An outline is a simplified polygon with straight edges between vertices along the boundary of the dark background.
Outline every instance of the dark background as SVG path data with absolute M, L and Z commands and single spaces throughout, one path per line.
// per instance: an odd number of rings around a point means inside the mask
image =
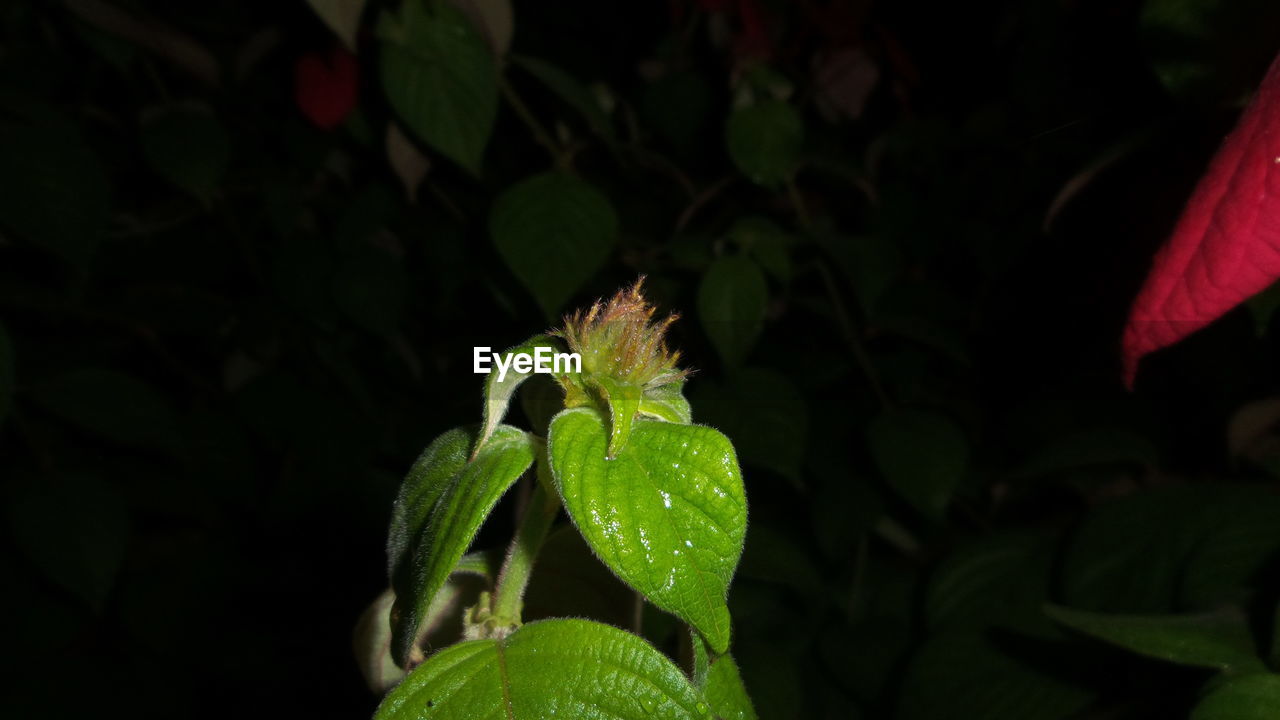
M 1207 673 L 1134 658 L 1058 630 L 1038 612 L 1044 600 L 1109 612 L 1178 612 L 1238 603 L 1253 619 L 1260 652 L 1268 652 L 1277 596 L 1274 408 L 1227 428 L 1241 407 L 1276 393 L 1278 349 L 1265 303 L 1239 311 L 1145 364 L 1134 394 L 1120 386 L 1118 343 L 1128 304 L 1205 164 L 1280 45 L 1279 14 L 1273 2 L 1155 1 L 672 3 L 516 2 L 513 53 L 544 59 L 610 96 L 617 147 L 606 147 L 569 104 L 525 73 L 506 74 L 533 114 L 574 149 L 574 171 L 609 196 L 620 228 L 607 260 L 559 311 L 568 311 L 647 275 L 650 298 L 682 316 L 671 338 L 695 373 L 688 387 L 696 420 L 721 427 L 740 447 L 752 513 L 747 552 L 732 594 L 736 651 L 761 717 L 1172 718 L 1186 713 Z M 403 472 L 436 433 L 480 419 L 480 378 L 470 371 L 472 346 L 506 347 L 554 325 L 494 246 L 485 219 L 494 198 L 521 178 L 548 169 L 547 155 L 507 104 L 501 105 L 478 178 L 422 146 L 432 168 L 412 197 L 391 169 L 383 139 L 393 115 L 381 91 L 374 24 L 385 3 L 370 2 L 359 50 L 359 108 L 331 131 L 311 123 L 296 101 L 299 57 L 332 52 L 336 39 L 304 3 L 119 2 L 133 26 L 102 21 L 101 3 L 3 3 L 0 16 L 0 473 L 6 511 L 0 563 L 5 717 L 255 715 L 368 717 L 376 704 L 350 652 L 354 620 L 386 584 L 383 545 L 391 501 Z M 794 194 L 744 179 L 727 153 L 723 130 L 734 100 L 762 65 L 786 80 L 805 129 Z M 758 262 L 766 291 L 731 286 L 729 308 L 762 306 L 763 331 L 740 362 L 725 363 L 705 330 L 719 321 L 698 298 L 718 257 Z M 744 218 L 765 218 L 771 256 L 734 229 Z M 476 544 L 499 547 L 511 529 L 505 504 Z M 212 58 L 215 78 L 172 52 L 176 38 Z M 941 505 L 904 490 L 884 455 L 906 460 L 907 480 Z M 890 414 L 918 432 L 876 435 Z M 860 81 L 826 82 L 836 62 Z

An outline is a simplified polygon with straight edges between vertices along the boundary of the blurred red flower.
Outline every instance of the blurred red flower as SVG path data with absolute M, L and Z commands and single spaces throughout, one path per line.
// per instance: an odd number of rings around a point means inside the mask
M 328 130 L 339 126 L 356 106 L 358 98 L 358 68 L 356 57 L 342 46 L 336 46 L 327 59 L 321 53 L 315 52 L 305 54 L 298 59 L 295 69 L 295 96 L 298 107 L 307 118 L 318 127 Z

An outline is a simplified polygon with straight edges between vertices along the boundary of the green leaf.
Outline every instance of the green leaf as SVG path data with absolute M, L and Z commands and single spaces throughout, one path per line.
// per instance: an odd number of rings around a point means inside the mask
M 967 631 L 936 634 L 928 638 L 909 663 L 900 688 L 899 709 L 895 716 L 901 720 L 936 720 L 940 718 L 963 718 L 967 720 L 1059 720 L 1073 716 L 1092 702 L 1092 693 L 1066 680 L 1039 670 L 1040 664 L 1028 662 L 997 647 L 984 632 Z
M 756 720 L 757 716 L 742 681 L 737 665 L 732 656 L 726 654 L 713 663 L 708 674 L 705 689 L 707 702 L 714 716 L 728 720 Z
M 105 369 L 85 368 L 72 371 L 31 387 L 30 396 L 41 408 L 82 429 L 119 444 L 160 449 L 170 449 L 177 445 L 176 420 L 168 403 L 155 387 L 131 376 Z
M 728 235 L 766 271 L 781 283 L 789 282 L 791 275 L 791 265 L 789 251 L 792 239 L 782 228 L 768 219 L 757 217 L 749 217 L 738 220 L 730 229 Z
M 124 500 L 112 486 L 95 477 L 75 475 L 48 479 L 20 495 L 7 509 L 9 527 L 17 547 L 48 579 L 82 599 L 97 612 L 102 608 L 125 556 L 130 532 L 130 516 Z
M 608 458 L 615 458 L 626 442 L 630 434 L 632 425 L 639 411 L 642 394 L 641 388 L 632 384 L 620 382 L 608 376 L 597 376 L 591 379 L 600 389 L 610 413 L 610 434 L 608 448 Z
M 512 62 L 533 76 L 558 97 L 582 115 L 591 131 L 607 141 L 612 141 L 615 136 L 614 129 L 597 100 L 590 90 L 576 79 L 556 66 L 540 59 L 523 56 L 512 56 Z
M 767 100 L 757 104 L 736 110 L 730 115 L 726 130 L 726 141 L 730 156 L 736 167 L 751 180 L 760 185 L 772 187 L 790 179 L 798 162 L 803 143 L 804 129 L 800 116 L 788 103 L 778 100 Z
M 391 105 L 409 130 L 429 146 L 477 176 L 481 173 L 484 151 L 496 117 L 498 97 L 497 71 L 491 49 L 462 12 L 448 3 L 405 0 L 398 16 L 386 13 L 379 24 L 383 88 Z
M 1157 616 L 1115 615 L 1076 610 L 1054 605 L 1045 605 L 1045 613 L 1054 620 L 1078 631 L 1142 655 L 1181 664 L 1219 669 L 1230 672 L 1264 669 L 1255 649 L 1246 618 L 1239 610 L 1230 608 L 1200 615 L 1161 615 Z
M 728 256 L 717 259 L 708 269 L 701 281 L 698 294 L 698 311 L 704 330 L 727 366 L 736 367 L 742 363 L 755 343 L 762 329 L 768 298 L 768 290 L 764 276 L 754 261 L 742 256 Z
M 1280 705 L 1280 675 L 1270 674 L 1252 674 L 1230 679 L 1203 698 L 1192 711 L 1190 720 L 1274 720 Z
M 15 355 L 12 341 L 4 325 L 0 323 L 0 423 L 2 423 L 9 411 L 16 381 L 16 368 Z
M 76 266 L 86 266 L 104 234 L 110 215 L 110 194 L 107 175 L 98 157 L 73 124 L 58 120 L 36 124 L 0 123 L 0 226 L 34 245 L 54 253 Z
M 592 409 L 579 408 L 564 411 L 552 421 L 548 449 L 552 472 L 567 512 L 595 552 L 623 581 L 646 596 L 656 606 L 680 617 L 698 630 L 718 653 L 728 649 L 731 622 L 724 598 L 741 554 L 746 527 L 746 501 L 736 457 L 729 440 L 712 428 L 640 419 L 634 423 L 629 441 L 611 461 L 605 457 L 609 434 L 601 417 Z
M 360 22 L 367 0 L 307 0 L 309 4 L 317 14 L 343 42 L 346 47 L 354 52 L 357 48 L 357 36 Z
M 388 550 L 397 602 L 394 627 L 393 654 L 402 666 L 416 660 L 417 641 L 430 604 L 505 491 L 532 465 L 535 453 L 533 437 L 511 426 L 499 426 L 469 462 L 465 459 L 476 438 L 476 428 L 452 430 L 437 438 L 418 459 L 402 487 L 394 508 Z
M 643 415 L 669 422 L 687 424 L 691 422 L 691 409 L 689 401 L 684 397 L 683 390 L 685 382 L 682 380 L 678 382 L 669 383 L 644 391 L 640 403 L 639 412 Z
M 868 429 L 868 445 L 874 461 L 890 486 L 905 500 L 925 515 L 938 518 L 943 515 L 954 491 L 966 473 L 969 456 L 968 444 L 961 430 L 947 418 L 932 412 L 913 410 L 894 410 L 874 418 Z
M 229 163 L 230 141 L 221 125 L 207 107 L 183 105 L 156 109 L 144 114 L 142 119 L 141 142 L 146 159 L 160 177 L 204 202 L 208 203 L 226 172 Z
M 548 318 L 552 319 L 570 297 L 599 270 L 611 252 L 618 230 L 618 221 L 609 199 L 594 187 L 575 177 L 561 172 L 548 172 L 524 180 L 509 188 L 496 200 L 489 217 L 490 232 L 497 249 L 510 269 L 533 295 Z
M 484 423 L 477 447 L 485 442 L 506 415 L 511 399 L 520 385 L 534 374 L 531 370 L 527 372 L 518 372 L 513 365 L 508 366 L 504 375 L 491 357 L 486 359 L 490 365 L 490 370 L 486 377 L 485 384 Z M 555 338 L 544 335 L 538 335 L 501 353 L 504 362 L 511 363 L 511 355 L 524 353 L 532 356 L 538 348 L 548 348 L 554 353 L 566 352 L 563 344 Z
M 474 640 L 445 649 L 419 666 L 383 700 L 375 716 L 375 720 L 408 720 L 480 718 L 505 718 L 509 720 L 545 720 L 552 717 L 642 720 L 658 717 L 674 720 L 707 720 L 708 707 L 678 667 L 641 638 L 605 625 L 577 619 L 563 619 L 529 623 L 503 640 Z
M 1006 531 L 990 535 L 959 547 L 942 561 L 932 575 L 925 595 L 924 612 L 929 626 L 934 629 L 959 626 L 978 627 L 998 623 L 1003 627 L 1015 626 L 1028 631 L 1047 624 L 1041 609 L 1048 597 L 1054 558 L 1054 544 L 1047 538 L 1024 532 Z
M 777 473 L 795 483 L 799 483 L 808 434 L 808 413 L 803 397 L 795 386 L 786 376 L 771 370 L 756 368 L 746 368 L 730 376 L 727 382 L 708 380 L 698 383 L 694 399 L 702 421 L 721 430 L 733 441 L 744 465 L 761 467 Z

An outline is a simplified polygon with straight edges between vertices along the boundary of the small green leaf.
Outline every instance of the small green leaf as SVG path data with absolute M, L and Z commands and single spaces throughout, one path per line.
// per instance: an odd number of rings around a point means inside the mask
M 1274 720 L 1280 707 L 1280 675 L 1259 673 L 1233 678 L 1215 689 L 1201 700 L 1192 711 L 1190 720 Z
M 612 627 L 579 619 L 562 619 L 529 623 L 502 640 L 477 640 L 456 645 L 437 653 L 416 669 L 381 702 L 374 720 L 410 720 L 478 718 L 504 718 L 508 720 L 545 720 L 552 717 L 646 720 L 657 716 L 671 720 L 707 720 L 707 706 L 677 666 L 643 639 Z
M 1142 655 L 1180 664 L 1212 668 L 1233 672 L 1265 669 L 1257 655 L 1246 619 L 1240 611 L 1231 608 L 1199 615 L 1162 615 L 1158 616 L 1114 615 L 1077 610 L 1046 604 L 1045 611 L 1049 617 L 1073 629 Z
M 409 130 L 429 146 L 477 176 L 481 173 L 484 152 L 497 113 L 498 93 L 497 71 L 491 49 L 462 12 L 449 3 L 405 0 L 398 15 L 384 14 L 377 30 L 381 40 L 381 71 L 384 90 L 391 105 Z
M 495 362 L 490 358 L 486 358 L 490 365 L 490 370 L 486 377 L 485 384 L 484 424 L 476 449 L 483 444 L 506 415 L 511 399 L 520 385 L 534 374 L 532 370 L 528 372 L 518 372 L 512 364 L 503 373 Z M 566 352 L 562 342 L 550 336 L 539 335 L 501 353 L 503 363 L 512 363 L 511 355 L 520 354 L 534 355 L 538 348 L 546 348 L 555 353 Z
M 698 311 L 704 329 L 727 366 L 736 367 L 742 363 L 755 343 L 762 329 L 768 298 L 768 290 L 764 276 L 754 261 L 742 256 L 728 256 L 717 259 L 708 269 L 701 281 L 698 294 Z
M 575 177 L 561 172 L 549 172 L 526 179 L 509 188 L 496 200 L 489 217 L 490 232 L 497 249 L 510 269 L 533 295 L 548 318 L 552 320 L 570 296 L 598 271 L 609 255 L 617 235 L 618 221 L 609 199 L 594 187 Z
M 766 271 L 781 283 L 789 282 L 791 275 L 791 266 L 789 249 L 792 239 L 784 230 L 775 223 L 765 218 L 755 217 L 749 217 L 738 220 L 730 229 L 728 235 Z
M 712 428 L 639 419 L 634 423 L 629 441 L 612 460 L 607 458 L 608 430 L 595 410 L 578 408 L 562 412 L 553 421 L 547 447 L 554 478 L 569 516 L 599 557 L 626 583 L 646 596 L 653 604 L 681 618 L 700 631 L 717 653 L 727 650 L 731 622 L 724 597 L 742 552 L 746 526 L 745 496 L 734 450 L 727 438 Z
M 953 422 L 936 413 L 914 410 L 895 410 L 874 418 L 868 429 L 868 444 L 873 459 L 888 483 L 901 497 L 925 515 L 937 518 L 943 515 L 954 491 L 967 471 L 969 448 L 963 433 Z
M 45 577 L 83 600 L 96 611 L 102 608 L 125 556 L 130 532 L 129 512 L 124 500 L 111 485 L 95 477 L 75 475 L 48 479 L 20 495 L 7 509 L 9 527 L 17 547 Z
M 145 157 L 157 174 L 176 187 L 207 203 L 211 198 L 226 172 L 229 163 L 230 141 L 224 129 L 209 109 L 201 106 L 183 105 L 156 109 L 142 115 L 141 142 Z
M 354 52 L 357 48 L 357 36 L 360 22 L 367 0 L 307 0 L 309 4 L 317 14 L 343 42 L 346 47 Z
M 177 443 L 176 420 L 168 403 L 156 388 L 134 377 L 106 369 L 84 368 L 66 373 L 32 387 L 30 395 L 40 407 L 77 427 L 123 445 L 163 449 L 173 448 Z
M 436 439 L 414 466 L 403 485 L 394 510 L 388 550 L 397 602 L 394 617 L 393 655 L 402 666 L 416 660 L 417 641 L 430 604 L 503 494 L 532 465 L 535 453 L 533 437 L 515 427 L 499 426 L 470 461 L 464 460 L 477 434 L 475 428 L 451 431 Z
M 641 414 L 669 422 L 687 424 L 691 422 L 691 409 L 690 404 L 683 394 L 684 380 L 678 382 L 668 383 L 645 391 L 641 399 L 639 410 Z
M 608 406 L 610 415 L 610 434 L 608 448 L 608 458 L 615 458 L 626 442 L 630 434 L 632 425 L 639 411 L 642 395 L 641 388 L 634 385 L 618 381 L 608 376 L 597 376 L 592 379 L 600 389 L 604 399 Z
M 740 171 L 756 184 L 772 187 L 790 179 L 798 162 L 803 143 L 804 129 L 799 115 L 788 103 L 778 100 L 768 100 L 736 110 L 730 115 L 726 130 L 726 142 L 731 159 Z
M 559 68 L 541 59 L 514 55 L 512 62 L 533 76 L 553 93 L 582 115 L 591 131 L 607 141 L 613 141 L 615 134 L 614 130 L 600 104 L 590 90 L 573 77 Z
M 709 707 L 714 716 L 728 720 L 756 720 L 757 716 L 743 683 L 737 665 L 732 656 L 726 654 L 716 660 L 711 666 L 705 686 L 705 693 Z

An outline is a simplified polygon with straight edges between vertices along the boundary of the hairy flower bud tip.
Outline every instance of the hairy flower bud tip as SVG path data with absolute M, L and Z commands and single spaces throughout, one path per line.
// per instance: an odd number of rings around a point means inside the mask
M 641 276 L 630 288 L 621 290 L 607 301 L 599 300 L 585 310 L 580 310 L 563 318 L 563 327 L 550 333 L 565 340 L 571 351 L 581 355 L 583 373 L 606 376 L 625 383 L 650 388 L 681 381 L 688 375 L 688 371 L 676 368 L 680 352 L 667 349 L 665 337 L 667 330 L 679 318 L 675 313 L 654 322 L 655 308 L 646 301 L 641 290 L 645 277 Z

